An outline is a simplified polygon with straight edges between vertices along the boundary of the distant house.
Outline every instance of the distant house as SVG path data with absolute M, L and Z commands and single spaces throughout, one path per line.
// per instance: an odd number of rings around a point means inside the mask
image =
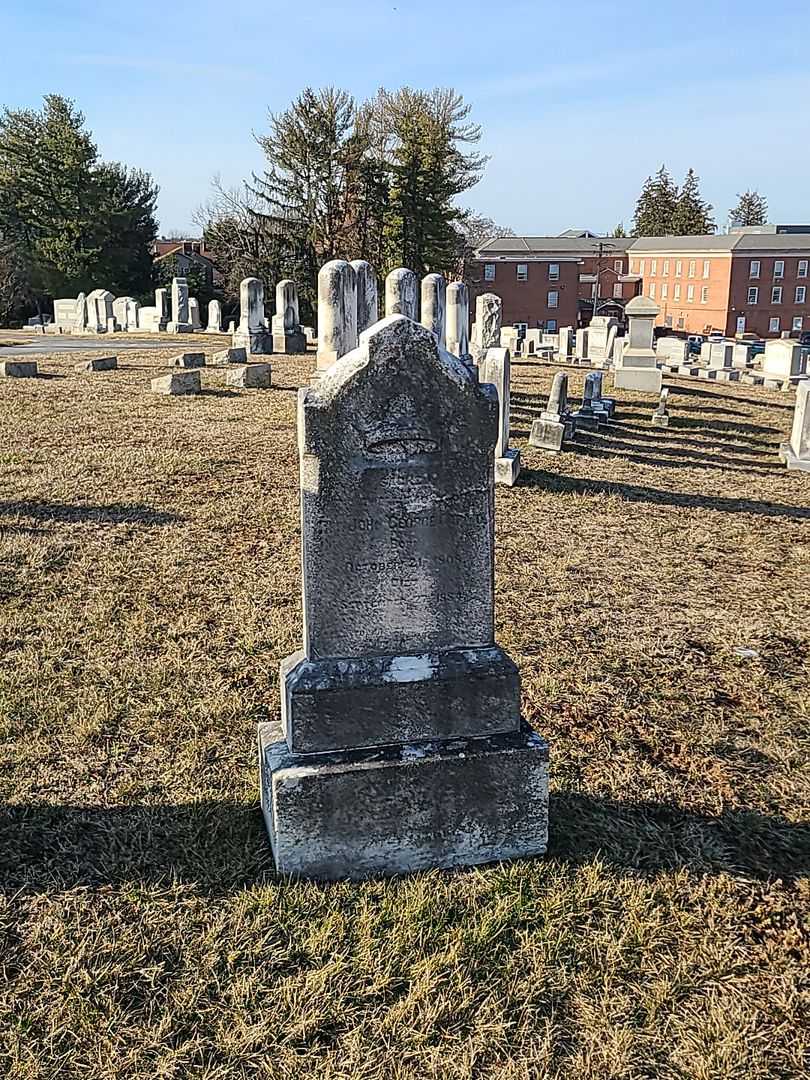
M 177 268 L 177 276 L 183 276 L 192 268 L 201 271 L 204 275 L 207 286 L 212 290 L 220 284 L 220 276 L 212 260 L 206 252 L 204 239 L 170 239 L 160 238 L 154 242 L 152 250 L 154 264 L 158 264 L 169 259 L 175 260 Z

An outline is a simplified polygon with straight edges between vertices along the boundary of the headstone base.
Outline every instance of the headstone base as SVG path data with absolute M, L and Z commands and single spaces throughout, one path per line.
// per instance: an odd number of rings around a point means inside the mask
M 548 845 L 548 745 L 526 726 L 517 732 L 485 738 L 424 742 L 400 747 L 315 755 L 291 755 L 278 723 L 259 724 L 261 805 L 279 873 L 326 880 L 351 879 L 471 865 L 544 854 Z
M 810 458 L 802 458 L 796 455 L 789 443 L 785 443 L 780 446 L 779 453 L 780 459 L 785 462 L 788 470 L 810 472 Z
M 75 371 L 80 372 L 97 372 L 113 370 L 117 369 L 117 357 L 112 356 L 106 357 L 97 357 L 80 363 L 75 366 Z
M 664 427 L 668 427 L 669 423 L 669 417 L 665 415 L 660 415 L 654 412 L 651 417 L 651 421 L 654 426 Z
M 169 374 L 151 380 L 151 390 L 155 393 L 172 396 L 195 395 L 201 393 L 201 378 L 199 370 L 178 370 Z
M 269 355 L 273 353 L 273 337 L 267 329 L 244 331 L 237 329 L 232 335 L 232 346 L 236 348 L 244 348 L 248 355 Z
M 206 367 L 206 361 L 205 354 L 201 352 L 187 352 L 174 357 L 171 362 L 175 367 L 188 369 Z
M 267 389 L 271 387 L 272 370 L 270 364 L 257 363 L 243 366 L 229 368 L 225 376 L 226 385 L 243 388 L 252 388 Z
M 245 348 L 228 348 L 216 352 L 212 356 L 209 362 L 212 366 L 221 366 L 226 367 L 232 364 L 246 364 L 247 360 L 247 354 Z
M 661 371 L 655 368 L 645 368 L 617 367 L 614 373 L 614 387 L 618 389 L 633 390 L 650 393 L 660 394 L 663 378 Z
M 520 472 L 521 467 L 520 454 L 520 450 L 507 450 L 504 456 L 495 458 L 495 483 L 512 487 L 516 482 Z
M 566 435 L 566 425 L 561 422 L 541 419 L 534 419 L 529 437 L 529 445 L 535 448 L 551 452 L 560 452 Z
M 274 353 L 299 354 L 307 353 L 307 343 L 306 338 L 303 332 L 274 332 L 272 336 L 272 344 Z
M 282 726 L 293 752 L 311 754 L 392 744 L 414 743 L 427 739 L 472 738 L 517 730 L 520 722 L 520 681 L 515 663 L 497 646 L 461 649 L 435 654 L 367 657 L 335 660 L 307 660 L 302 650 L 281 661 L 280 678 L 282 690 Z
M 17 378 L 33 378 L 37 377 L 38 373 L 37 363 L 32 361 L 16 361 L 8 360 L 0 362 L 0 377 Z

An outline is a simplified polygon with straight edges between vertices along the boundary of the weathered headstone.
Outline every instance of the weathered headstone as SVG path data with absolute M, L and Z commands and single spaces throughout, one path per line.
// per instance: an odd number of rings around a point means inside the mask
M 590 372 L 585 377 L 582 403 L 577 411 L 572 416 L 577 429 L 582 428 L 588 430 L 593 430 L 607 423 L 608 416 L 607 412 L 601 405 L 597 396 L 601 378 L 601 372 Z
M 436 336 L 439 346 L 445 349 L 446 339 L 446 280 L 440 273 L 426 274 L 421 283 L 421 324 Z
M 172 281 L 171 300 L 172 311 L 170 320 L 167 325 L 167 331 L 171 333 L 191 333 L 193 329 L 189 318 L 189 303 L 188 284 L 186 278 L 174 277 Z
M 560 363 L 570 363 L 573 355 L 573 329 L 570 327 L 561 327 L 558 333 L 558 345 L 557 349 Z
M 730 368 L 732 365 L 734 346 L 733 342 L 724 340 L 717 342 L 707 341 L 702 344 L 701 349 L 701 361 L 710 368 Z
M 227 371 L 225 377 L 226 385 L 243 388 L 256 388 L 263 389 L 270 388 L 272 371 L 269 363 L 254 363 L 232 368 Z
M 394 316 L 365 332 L 360 347 L 326 371 L 317 387 L 299 392 L 299 441 L 302 511 L 304 649 L 281 663 L 282 721 L 259 726 L 262 805 L 277 867 L 283 873 L 330 879 L 466 865 L 545 852 L 547 836 L 547 746 L 520 721 L 519 677 L 513 662 L 494 642 L 493 539 L 494 517 L 492 456 L 498 428 L 495 390 L 479 385 L 472 370 L 439 348 L 435 336 L 410 319 Z
M 264 307 L 264 285 L 257 277 L 243 279 L 240 285 L 240 322 L 232 337 L 232 346 L 240 348 L 244 348 L 248 355 L 264 355 L 273 353 L 273 341 L 271 332 L 268 330 Z
M 138 301 L 131 297 L 126 296 L 116 298 L 113 302 L 112 306 L 115 319 L 121 331 L 127 332 L 131 332 L 138 329 L 138 316 L 139 306 Z
M 511 374 L 510 355 L 508 349 L 498 347 L 488 349 L 478 366 L 480 382 L 494 385 L 497 391 L 499 407 L 499 432 L 495 450 L 494 467 L 495 484 L 514 486 L 520 472 L 521 463 L 519 450 L 509 448 L 510 422 L 510 384 Z
M 467 364 L 473 363 L 469 348 L 469 296 L 467 284 L 461 282 L 453 282 L 448 285 L 446 293 L 446 340 L 447 350 Z
M 616 319 L 608 316 L 593 316 L 588 328 L 588 360 L 593 361 L 605 361 L 610 358 L 614 341 L 617 333 L 618 323 Z
M 398 313 L 416 321 L 418 317 L 418 282 L 417 275 L 411 270 L 404 268 L 398 268 L 391 271 L 385 279 L 385 313 L 387 318 Z
M 202 324 L 200 314 L 200 309 L 198 300 L 194 297 L 189 297 L 188 303 L 189 319 L 193 331 L 200 330 L 202 329 Z
M 771 339 L 766 341 L 765 350 L 762 361 L 762 371 L 764 375 L 784 381 L 802 374 L 805 366 L 803 349 L 797 340 L 787 339 Z
M 36 378 L 38 374 L 37 362 L 32 361 L 4 360 L 6 361 L 0 361 L 0 377 L 11 378 Z
M 377 276 L 372 266 L 366 260 L 354 260 L 350 264 L 355 273 L 357 305 L 357 332 L 358 336 L 379 320 Z
M 80 373 L 90 373 L 108 371 L 117 369 L 117 356 L 107 356 L 105 357 L 94 357 L 88 360 L 76 364 L 74 370 Z
M 615 366 L 614 387 L 660 394 L 662 386 L 662 373 L 657 367 L 657 360 L 653 346 L 654 326 L 659 310 L 657 304 L 648 297 L 638 296 L 628 302 L 625 308 L 625 314 L 629 321 L 628 342 Z
M 576 330 L 575 339 L 575 358 L 579 361 L 587 360 L 589 347 L 589 330 L 586 328 L 580 328 Z
M 209 334 L 220 334 L 222 322 L 221 305 L 220 301 L 216 299 L 212 299 L 208 304 L 207 313 L 207 325 L 204 331 Z
M 745 370 L 753 366 L 754 360 L 754 353 L 753 348 L 750 344 L 743 342 L 736 342 L 733 348 L 732 363 L 732 367 L 736 369 Z
M 328 368 L 343 356 L 357 347 L 358 342 L 357 323 L 357 275 L 351 264 L 343 260 L 332 260 L 322 267 L 318 276 L 318 341 L 316 367 L 319 372 Z
M 476 310 L 471 343 L 471 351 L 474 362 L 480 364 L 489 349 L 499 347 L 502 316 L 502 301 L 500 297 L 492 293 L 485 293 L 476 297 Z
M 652 422 L 654 426 L 668 427 L 669 419 L 669 415 L 667 409 L 667 405 L 669 393 L 668 388 L 664 387 L 661 391 L 660 398 L 658 406 L 652 415 Z
M 573 422 L 569 414 L 567 394 L 568 384 L 568 375 L 562 371 L 555 374 L 546 408 L 541 412 L 540 417 L 533 421 L 528 443 L 535 448 L 551 452 L 560 452 L 564 441 L 573 437 Z
M 164 395 L 173 396 L 192 395 L 201 393 L 201 378 L 199 370 L 178 370 L 151 380 L 151 388 L 152 392 Z
M 689 358 L 688 345 L 688 340 L 672 336 L 661 336 L 656 343 L 656 352 L 658 359 L 675 366 L 684 365 Z
M 205 354 L 202 352 L 184 352 L 174 357 L 170 362 L 174 366 L 180 368 L 197 368 L 204 367 L 206 363 Z
M 245 349 L 241 348 L 229 348 L 215 352 L 212 356 L 210 362 L 212 366 L 227 366 L 233 364 L 247 364 L 247 353 Z
M 300 324 L 298 292 L 295 282 L 287 278 L 278 282 L 275 295 L 276 313 L 272 318 L 271 325 L 273 337 L 273 351 L 278 353 L 299 354 L 306 353 L 306 339 Z
M 780 457 L 786 464 L 788 469 L 810 472 L 810 377 L 798 381 L 796 388 L 796 402 L 790 439 L 780 447 Z

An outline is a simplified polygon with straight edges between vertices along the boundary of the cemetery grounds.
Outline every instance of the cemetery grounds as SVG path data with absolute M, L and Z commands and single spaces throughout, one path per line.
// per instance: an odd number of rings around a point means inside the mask
M 524 716 L 551 745 L 550 852 L 544 859 L 356 884 L 299 883 L 277 879 L 258 807 L 255 725 L 279 713 L 278 663 L 301 645 L 296 388 L 307 384 L 315 357 L 274 357 L 271 391 L 226 390 L 223 371 L 203 370 L 204 394 L 195 400 L 157 397 L 148 387 L 179 347 L 167 341 L 166 352 L 121 353 L 117 373 L 77 375 L 78 354 L 36 358 L 45 377 L 0 384 L 0 1074 L 12 1080 L 304 1077 L 316 1080 L 652 1078 L 703 1080 L 802 1077 L 808 1051 L 810 511 L 810 479 L 787 471 L 776 455 L 790 428 L 792 397 L 749 387 L 670 380 L 670 428 L 652 428 L 653 397 L 618 391 L 616 423 L 561 455 L 543 455 L 525 441 L 557 368 L 531 360 L 512 364 L 512 441 L 524 458 L 518 487 L 496 491 L 496 639 L 515 658 L 522 676 Z M 571 395 L 581 394 L 584 371 L 572 371 Z M 194 338 L 209 354 L 228 342 Z

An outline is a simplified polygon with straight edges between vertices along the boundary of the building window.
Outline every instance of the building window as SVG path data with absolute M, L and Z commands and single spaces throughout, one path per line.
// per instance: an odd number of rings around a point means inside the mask
M 797 286 L 795 290 L 795 294 L 794 301 L 797 304 L 804 304 L 806 301 L 806 286 Z
M 664 282 L 661 286 L 661 299 L 666 299 L 668 296 L 668 283 Z
M 687 302 L 692 303 L 694 302 L 694 286 L 690 284 L 687 288 Z
M 669 267 L 670 263 L 668 258 L 663 261 L 663 267 L 662 272 L 664 276 L 669 276 Z
M 551 309 L 552 308 L 557 308 L 559 295 L 558 291 L 549 291 L 547 295 L 547 307 Z
M 679 278 L 682 276 L 682 260 L 676 260 L 675 267 L 675 276 Z
M 801 331 L 803 328 L 803 316 L 798 316 L 793 318 L 792 323 L 792 331 Z
M 784 277 L 784 260 L 775 260 L 774 265 L 774 270 L 773 275 L 775 279 L 779 279 Z
M 528 328 L 528 324 L 524 322 L 517 322 L 513 324 L 518 331 L 519 335 L 525 336 L 525 334 Z
M 618 299 L 622 299 L 622 284 L 618 282 L 613 285 L 613 297 Z
M 773 286 L 771 293 L 771 303 L 776 304 L 782 304 L 782 296 L 783 290 L 781 286 Z
M 517 280 L 523 282 L 527 281 L 528 277 L 528 264 L 517 264 L 516 273 L 517 271 Z
M 648 287 L 648 294 L 650 298 L 655 299 L 656 285 L 654 282 L 651 282 Z
M 708 301 L 709 288 L 706 286 L 701 287 L 701 303 L 705 305 Z
M 689 260 L 689 266 L 688 275 L 690 278 L 694 278 L 696 273 L 696 260 Z
M 681 293 L 681 289 L 680 284 L 675 283 L 673 293 L 673 298 L 676 302 L 680 300 Z
M 558 281 L 560 276 L 560 268 L 559 264 L 550 263 L 548 269 L 548 276 L 549 280 L 554 281 Z
M 650 275 L 655 276 L 657 272 L 657 260 L 653 259 L 650 266 Z
M 617 274 L 622 272 L 622 259 L 618 259 L 614 261 L 614 270 Z
M 645 263 L 643 259 L 638 262 L 638 273 L 642 276 L 644 275 L 644 271 Z
M 798 264 L 797 275 L 800 278 L 806 278 L 808 275 L 808 260 L 800 260 Z
M 546 325 L 546 329 L 550 332 L 555 332 L 557 329 L 557 323 L 556 319 L 548 319 Z
M 749 277 L 754 279 L 760 277 L 761 264 L 760 260 L 751 260 L 749 266 Z
M 495 281 L 496 273 L 496 266 L 492 263 L 486 263 L 484 267 L 484 281 L 491 282 Z
M 708 279 L 710 275 L 710 260 L 703 260 L 703 278 Z
M 758 303 L 758 287 L 748 287 L 747 302 L 750 305 L 754 305 Z
M 780 317 L 772 317 L 769 321 L 769 332 L 774 333 L 778 333 L 780 330 Z

